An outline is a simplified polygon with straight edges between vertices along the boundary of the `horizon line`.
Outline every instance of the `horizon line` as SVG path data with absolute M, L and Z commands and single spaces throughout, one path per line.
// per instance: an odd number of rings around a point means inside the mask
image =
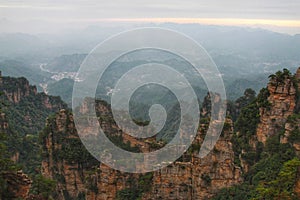
M 300 20 L 294 20 L 286 19 L 288 20 L 274 19 L 259 19 L 239 18 L 105 18 L 101 19 L 90 19 L 86 21 L 91 21 L 98 22 L 96 21 L 110 22 L 144 22 L 169 23 L 187 24 L 191 24 L 224 25 L 232 25 L 236 26 L 241 25 L 263 25 L 268 26 L 289 27 L 300 27 Z

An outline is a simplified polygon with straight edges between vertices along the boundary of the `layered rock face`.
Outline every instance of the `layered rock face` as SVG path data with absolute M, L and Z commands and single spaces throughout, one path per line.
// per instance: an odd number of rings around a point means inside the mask
M 73 116 L 68 110 L 62 109 L 57 113 L 47 119 L 46 127 L 40 136 L 42 143 L 42 158 L 41 171 L 43 175 L 57 181 L 54 198 L 59 200 L 80 199 L 106 200 L 115 199 L 143 199 L 147 200 L 166 199 L 185 199 L 192 200 L 209 199 L 218 193 L 220 189 L 243 183 L 242 170 L 234 162 L 235 158 L 232 144 L 233 124 L 232 119 L 227 119 L 221 136 L 211 152 L 204 159 L 198 156 L 199 150 L 204 140 L 209 122 L 210 115 L 216 114 L 210 112 L 211 106 L 210 101 L 217 103 L 222 101 L 218 95 L 207 95 L 200 115 L 205 119 L 201 119 L 198 132 L 191 147 L 175 162 L 164 168 L 148 174 L 136 174 L 124 173 L 113 169 L 99 162 L 90 155 L 82 144 L 75 128 Z M 286 132 L 281 138 L 281 143 L 290 143 L 300 156 L 300 141 L 289 141 L 294 132 L 300 130 L 300 117 L 294 115 L 299 103 L 297 99 L 297 85 L 300 79 L 300 68 L 295 76 L 283 75 L 271 78 L 267 88 L 267 103 L 259 107 L 260 118 L 257 130 L 253 132 L 249 141 L 250 147 L 255 149 L 258 142 L 266 143 L 267 139 L 282 130 Z M 138 139 L 127 134 L 115 124 L 109 105 L 104 102 L 96 102 L 96 111 L 99 119 L 87 121 L 90 123 L 100 123 L 102 129 L 113 142 L 117 142 L 120 147 L 130 151 L 147 153 L 163 147 L 165 143 L 156 141 L 155 137 L 144 139 Z M 62 104 L 56 104 L 52 97 L 36 93 L 36 89 L 22 79 L 18 80 L 16 84 L 21 83 L 25 85 L 8 89 L 8 83 L 15 81 L 0 77 L 0 88 L 5 84 L 5 98 L 14 105 L 18 105 L 31 96 L 38 97 L 42 109 L 56 110 L 63 107 Z M 12 198 L 37 199 L 39 196 L 28 196 L 31 182 L 27 176 L 21 172 L 15 173 L 6 172 L 4 176 L 9 184 L 8 190 L 11 194 Z M 4 113 L 0 117 L 0 130 L 10 135 L 9 125 Z M 79 108 L 81 114 L 89 114 L 91 101 Z M 298 177 L 294 190 L 300 199 L 300 181 Z M 241 159 L 244 172 L 248 171 L 247 167 L 252 167 Z M 12 160 L 18 161 L 18 154 L 14 154 Z M 32 121 L 33 117 L 29 114 L 25 120 Z M 130 132 L 130 128 L 125 131 Z
M 1 166 L 1 177 L 5 181 L 5 185 L 2 185 L 5 189 L 4 193 L 5 199 L 40 199 L 44 198 L 34 195 L 28 195 L 32 182 L 28 177 L 34 177 L 39 170 L 40 160 L 39 155 L 38 132 L 41 131 L 45 124 L 45 120 L 48 115 L 56 112 L 62 108 L 66 107 L 65 103 L 61 101 L 60 97 L 55 97 L 49 96 L 43 93 L 38 93 L 35 86 L 31 86 L 25 78 L 21 78 L 3 77 L 0 71 L 0 99 L 1 103 L 0 108 L 0 128 L 1 134 L 5 135 L 5 141 L 4 143 L 7 148 L 2 151 L 5 158 L 10 158 L 13 162 L 6 160 L 2 163 L 10 166 Z M 16 172 L 14 168 L 15 163 L 22 167 L 23 173 L 22 171 Z
M 115 199 L 120 192 L 134 189 L 145 182 L 143 178 L 146 174 L 133 174 L 120 172 L 98 162 L 90 156 L 84 156 L 86 152 L 78 154 L 78 159 L 75 154 L 70 157 L 64 153 L 72 154 L 72 151 L 66 152 L 66 147 L 74 139 L 79 141 L 76 130 L 74 126 L 73 117 L 67 110 L 61 110 L 54 118 L 48 119 L 45 131 L 43 137 L 43 147 L 45 158 L 42 163 L 42 174 L 47 177 L 57 180 L 58 182 L 56 190 L 58 195 L 56 199 L 81 198 L 101 200 L 108 199 Z M 215 194 L 222 188 L 237 184 L 242 182 L 241 169 L 234 164 L 234 154 L 230 140 L 233 132 L 233 127 L 231 119 L 226 119 L 226 127 L 222 134 L 213 151 L 203 159 L 198 158 L 198 151 L 206 133 L 207 124 L 202 124 L 194 143 L 190 149 L 176 162 L 164 168 L 153 173 L 147 186 L 147 190 L 141 191 L 142 189 L 136 190 L 143 193 L 140 199 L 200 199 L 212 197 Z M 153 138 L 145 140 L 136 139 L 120 130 L 112 120 L 111 110 L 107 104 L 101 102 L 96 107 L 97 112 L 99 112 L 100 124 L 106 134 L 116 137 L 120 137 L 123 143 L 129 143 L 131 148 L 137 149 L 141 152 L 149 152 L 162 145 Z M 87 104 L 81 107 L 81 113 L 88 113 L 89 108 Z M 75 147 L 81 151 L 83 147 L 77 146 Z
M 296 119 L 289 119 L 286 123 L 284 127 L 284 135 L 281 137 L 280 142 L 284 144 L 288 143 L 290 142 L 293 146 L 297 153 L 299 157 L 300 155 L 300 142 L 298 141 L 293 141 L 289 140 L 289 138 L 293 133 L 295 131 L 299 131 L 300 129 L 300 119 L 298 118 Z
M 154 172 L 152 191 L 145 195 L 143 199 L 180 199 L 184 200 L 188 199 L 192 200 L 197 199 L 208 199 L 218 192 L 220 189 L 241 183 L 242 179 L 241 169 L 234 164 L 234 154 L 230 140 L 233 129 L 231 120 L 227 118 L 226 122 L 227 126 L 219 140 L 217 142 L 213 150 L 203 159 L 199 158 L 197 149 L 191 150 L 193 154 L 185 153 L 180 162 L 176 162 L 163 169 Z M 201 128 L 193 145 L 194 147 L 199 147 L 203 140 L 206 130 Z M 184 160 L 190 156 L 190 160 L 186 161 Z
M 0 75 L 0 91 L 3 93 L 0 97 L 2 102 L 6 105 L 2 111 L 5 112 L 10 121 L 11 124 L 17 124 L 14 127 L 15 131 L 22 135 L 31 134 L 35 134 L 41 130 L 44 126 L 45 120 L 49 114 L 54 113 L 63 108 L 66 108 L 67 106 L 59 97 L 49 96 L 44 93 L 38 93 L 36 87 L 29 84 L 28 80 L 22 77 L 20 78 L 15 78 L 3 76 Z
M 44 153 L 46 157 L 42 163 L 42 173 L 44 176 L 58 181 L 56 189 L 57 195 L 57 199 L 82 198 L 85 199 L 115 199 L 117 191 L 121 190 L 127 186 L 128 188 L 127 180 L 130 178 L 135 178 L 135 175 L 121 173 L 102 164 L 89 155 L 84 156 L 85 153 L 89 154 L 81 144 L 75 128 L 72 114 L 66 110 L 62 110 L 52 119 L 48 119 L 46 127 L 50 128 L 45 132 L 44 139 Z M 76 141 L 75 145 L 70 147 L 68 152 L 63 146 Z M 75 154 L 67 156 L 65 153 Z M 78 150 L 77 154 L 73 152 Z M 110 127 L 112 131 L 114 128 Z
M 31 96 L 35 96 L 36 99 L 40 100 L 45 109 L 51 109 L 56 110 L 60 108 L 66 107 L 59 97 L 57 97 L 49 96 L 43 93 L 38 93 L 37 90 L 36 86 L 34 86 L 30 85 L 28 80 L 23 77 L 20 78 L 4 77 L 0 75 L 0 89 L 4 94 L 4 95 L 9 102 L 16 104 L 20 103 L 23 100 L 30 97 Z
M 5 197 L 9 199 L 27 199 L 29 196 L 29 192 L 32 182 L 26 174 L 25 174 L 21 171 L 20 171 L 16 173 L 14 172 L 8 172 L 2 173 L 2 176 L 5 181 L 7 186 L 6 195 Z
M 280 78 L 272 77 L 267 87 L 269 94 L 268 101 L 270 105 L 260 108 L 260 122 L 257 128 L 257 140 L 265 144 L 267 138 L 273 135 L 281 129 L 284 125 L 288 117 L 294 113 L 296 106 L 296 97 L 297 87 L 296 82 L 299 82 L 300 78 L 300 70 L 298 69 L 295 76 L 289 75 L 282 75 L 281 80 L 277 80 Z
M 39 166 L 40 160 L 38 152 L 39 152 L 38 135 L 45 125 L 45 120 L 49 115 L 58 111 L 61 109 L 66 107 L 66 104 L 58 97 L 49 96 L 43 93 L 38 93 L 35 86 L 31 86 L 26 78 L 17 78 L 2 76 L 0 72 L 0 89 L 1 93 L 0 97 L 1 105 L 0 104 L 1 109 L 0 124 L 2 132 L 6 133 L 8 142 L 7 146 L 10 158 L 16 163 L 23 166 L 23 171 L 28 174 L 30 173 L 34 173 L 39 170 Z
M 245 160 L 244 155 L 248 153 L 256 154 L 258 150 L 260 145 L 265 146 L 267 139 L 285 130 L 285 136 L 281 140 L 282 143 L 288 143 L 288 136 L 291 129 L 291 124 L 287 123 L 289 117 L 295 113 L 297 109 L 297 104 L 299 104 L 297 92 L 299 91 L 300 71 L 300 67 L 294 76 L 290 72 L 284 69 L 283 72 L 280 71 L 273 75 L 269 76 L 270 80 L 266 88 L 262 89 L 256 99 L 255 103 L 258 110 L 259 117 L 257 127 L 253 131 L 252 135 L 247 138 L 249 147 L 248 149 L 243 149 L 239 156 L 242 168 L 244 172 L 249 172 L 250 166 L 256 162 L 252 156 L 251 164 Z M 238 137 L 243 134 L 246 135 L 248 134 L 245 132 L 238 133 Z M 252 116 L 253 119 L 257 116 Z
M 288 74 L 284 74 L 284 69 L 282 74 L 276 74 L 276 76 L 270 77 L 271 79 L 267 87 L 269 94 L 268 100 L 269 104 L 267 107 L 259 107 L 260 115 L 260 122 L 258 125 L 256 132 L 256 139 L 264 144 L 266 144 L 267 139 L 271 137 L 277 133 L 284 132 L 280 139 L 280 143 L 285 144 L 290 144 L 293 148 L 298 158 L 300 155 L 300 142 L 298 137 L 300 128 L 300 120 L 299 113 L 300 103 L 299 98 L 300 84 L 300 66 L 297 70 L 295 75 Z M 298 199 L 300 198 L 300 168 L 298 168 L 295 183 L 293 190 Z
M 37 90 L 35 86 L 31 86 L 28 81 L 24 78 L 17 78 L 5 77 L 1 77 L 0 86 L 1 91 L 3 91 L 8 100 L 14 103 L 18 103 L 24 97 L 26 97 L 30 95 L 35 95 L 37 94 Z

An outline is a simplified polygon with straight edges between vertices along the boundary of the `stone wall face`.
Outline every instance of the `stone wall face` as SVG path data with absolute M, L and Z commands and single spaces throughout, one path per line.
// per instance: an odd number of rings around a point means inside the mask
M 199 199 L 208 198 L 214 195 L 222 188 L 241 183 L 242 182 L 241 169 L 234 164 L 234 153 L 232 149 L 232 145 L 230 141 L 233 129 L 231 120 L 227 118 L 227 122 L 231 126 L 223 132 L 213 151 L 208 156 L 203 159 L 197 157 L 198 152 L 189 153 L 185 153 L 184 158 L 188 158 L 183 161 L 174 163 L 153 173 L 152 183 L 149 186 L 151 190 L 143 194 L 142 199 Z M 54 152 L 61 149 L 61 145 L 57 144 L 53 138 L 53 134 L 60 132 L 67 137 L 77 137 L 72 115 L 65 110 L 61 110 L 55 117 L 55 126 L 50 125 L 53 129 L 46 139 L 46 147 L 49 157 L 42 162 L 42 172 L 44 176 L 54 179 L 62 175 L 64 181 L 57 184 L 57 192 L 59 195 L 59 199 L 65 199 L 63 192 L 67 190 L 71 197 L 77 197 L 83 192 L 88 199 L 115 199 L 118 191 L 131 187 L 127 180 L 138 180 L 139 175 L 120 172 L 100 163 L 92 170 L 83 169 L 79 167 L 77 163 L 71 164 L 63 160 L 54 161 L 53 157 Z M 142 141 L 132 139 L 128 134 L 124 133 L 124 141 L 130 141 L 133 146 L 138 145 L 144 153 L 150 150 L 149 143 L 142 144 Z M 105 129 L 111 134 L 115 134 L 120 131 L 116 130 L 113 124 L 105 123 Z M 197 134 L 195 142 L 200 144 L 205 133 L 204 129 Z M 98 108 L 103 112 L 110 110 L 102 105 Z M 94 189 L 89 186 L 92 182 Z
M 281 127 L 283 127 L 288 117 L 294 113 L 296 106 L 297 99 L 296 97 L 297 87 L 292 79 L 293 78 L 285 78 L 283 82 L 279 82 L 274 79 L 271 79 L 267 87 L 269 94 L 268 101 L 270 104 L 270 108 L 260 108 L 260 122 L 257 129 L 257 140 L 265 144 L 267 138 L 273 135 L 280 130 Z M 299 82 L 300 72 L 298 68 L 295 78 Z

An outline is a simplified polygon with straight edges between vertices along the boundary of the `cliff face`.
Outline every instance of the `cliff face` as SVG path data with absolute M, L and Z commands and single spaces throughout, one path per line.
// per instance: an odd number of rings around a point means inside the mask
M 30 113 L 21 116 L 29 128 L 28 130 L 35 130 L 30 128 L 31 121 L 36 120 L 51 112 L 60 109 L 58 113 L 49 117 L 45 127 L 40 136 L 42 143 L 42 155 L 41 172 L 45 177 L 56 180 L 55 199 L 61 200 L 76 199 L 93 199 L 97 200 L 108 199 L 143 199 L 147 200 L 166 199 L 209 199 L 219 192 L 222 188 L 226 188 L 243 182 L 242 169 L 235 164 L 235 153 L 233 149 L 234 144 L 232 139 L 234 134 L 232 119 L 226 119 L 224 129 L 213 150 L 203 159 L 198 157 L 199 150 L 206 134 L 210 115 L 215 114 L 210 112 L 211 100 L 216 103 L 221 101 L 219 95 L 208 95 L 203 104 L 201 112 L 202 117 L 197 135 L 189 150 L 175 162 L 164 168 L 154 172 L 145 174 L 133 174 L 120 172 L 100 163 L 90 155 L 82 144 L 76 131 L 72 114 L 64 108 L 64 103 L 56 102 L 56 98 L 42 94 L 36 93 L 36 89 L 22 79 L 13 79 L 1 77 L 0 82 L 6 100 L 19 110 L 23 106 L 28 107 L 28 105 L 47 111 L 46 113 Z M 266 140 L 282 130 L 284 134 L 279 142 L 292 144 L 299 157 L 300 153 L 300 140 L 291 139 L 300 129 L 300 117 L 294 113 L 299 103 L 297 99 L 297 85 L 300 79 L 300 68 L 294 76 L 287 74 L 279 74 L 271 79 L 265 92 L 266 96 L 263 103 L 258 101 L 256 109 L 259 119 L 257 130 L 253 129 L 253 132 L 248 140 L 250 151 L 256 151 L 258 142 L 266 144 Z M 129 151 L 142 152 L 150 152 L 165 145 L 154 138 L 144 140 L 135 138 L 126 133 L 115 124 L 109 105 L 99 100 L 96 104 L 96 111 L 98 115 L 100 124 L 106 134 L 113 142 L 117 142 L 120 147 Z M 6 173 L 9 190 L 14 197 L 33 199 L 38 197 L 28 197 L 28 193 L 31 183 L 27 176 L 20 173 Z M 12 134 L 4 113 L 0 117 L 0 129 L 7 134 Z M 88 114 L 91 108 L 89 107 L 90 101 L 79 108 L 82 114 Z M 245 173 L 252 166 L 240 157 L 242 166 Z M 300 182 L 298 177 L 294 189 L 295 193 L 300 197 Z M 17 151 L 11 158 L 17 162 L 20 156 Z M 8 83 L 12 83 L 13 88 L 8 88 Z M 88 123 L 98 123 L 96 120 Z M 242 153 L 247 149 L 242 149 Z M 240 135 L 245 134 L 241 131 Z
M 189 152 L 185 153 L 179 161 L 174 163 L 163 169 L 154 172 L 152 190 L 143 199 L 183 199 L 181 200 L 190 199 L 204 199 L 209 198 L 216 194 L 219 190 L 242 182 L 241 169 L 234 164 L 234 153 L 232 149 L 231 138 L 233 129 L 231 120 L 227 118 L 225 129 L 222 134 L 222 135 L 216 144 L 213 151 L 208 154 L 205 158 L 201 159 L 197 156 L 198 152 L 197 149 L 202 142 L 205 135 L 205 128 L 200 130 L 195 141 L 191 147 L 196 147 L 195 149 L 191 148 Z M 203 123 L 201 127 L 206 127 Z
M 258 141 L 259 141 L 265 144 L 267 138 L 273 135 L 281 129 L 284 125 L 288 117 L 292 115 L 295 110 L 296 106 L 296 93 L 298 89 L 296 84 L 300 79 L 300 70 L 298 69 L 295 76 L 286 74 L 277 75 L 281 77 L 272 77 L 267 87 L 269 94 L 268 100 L 269 104 L 265 107 L 260 107 L 259 112 L 260 110 L 260 122 L 257 128 L 257 133 L 256 133 Z
M 43 196 L 29 195 L 32 184 L 32 180 L 39 171 L 39 169 L 41 160 L 39 156 L 38 132 L 41 131 L 45 124 L 45 120 L 49 114 L 56 112 L 60 109 L 66 107 L 65 103 L 61 101 L 59 97 L 55 97 L 49 96 L 43 93 L 37 93 L 36 86 L 31 86 L 25 78 L 2 77 L 0 71 L 0 107 L 1 111 L 0 118 L 0 133 L 5 135 L 2 139 L 6 141 L 0 141 L 0 146 L 5 145 L 6 148 L 0 148 L 1 152 L 4 156 L 1 161 L 1 173 L 0 179 L 2 178 L 5 184 L 0 186 L 5 188 L 4 195 L 5 199 L 43 199 Z M 15 169 L 21 167 L 24 172 L 20 171 L 16 172 Z M 10 158 L 13 162 L 7 159 Z
M 25 199 L 29 197 L 29 193 L 32 183 L 31 179 L 29 178 L 27 174 L 23 173 L 22 170 L 18 171 L 12 170 L 13 169 L 8 169 L 12 163 L 7 163 L 7 161 L 3 160 L 3 158 L 8 156 L 5 148 L 2 148 L 3 143 L 2 142 L 4 141 L 0 141 L 1 148 L 0 149 L 0 155 L 1 163 L 0 172 L 1 187 L 2 191 L 0 189 L 0 199 Z M 0 137 L 1 139 L 10 137 L 13 133 L 10 128 L 9 123 L 4 113 L 0 113 Z M 19 156 L 19 154 L 14 154 L 11 158 L 12 162 L 13 160 L 15 163 Z M 1 137 L 3 133 L 4 137 Z
M 54 199 L 62 200 L 75 199 L 143 199 L 147 200 L 166 199 L 209 199 L 219 192 L 222 188 L 226 188 L 243 182 L 242 170 L 235 164 L 236 154 L 250 153 L 247 158 L 240 156 L 241 164 L 244 172 L 251 172 L 251 168 L 263 154 L 258 151 L 259 141 L 266 145 L 267 139 L 283 131 L 284 135 L 280 135 L 280 143 L 293 148 L 297 156 L 300 157 L 300 118 L 299 113 L 300 103 L 297 93 L 300 89 L 300 67 L 294 76 L 284 71 L 272 77 L 264 93 L 262 102 L 259 97 L 251 111 L 256 110 L 257 121 L 253 123 L 257 129 L 251 127 L 252 132 L 242 131 L 236 136 L 247 135 L 247 139 L 241 138 L 249 145 L 242 146 L 241 152 L 234 152 L 233 148 L 235 144 L 231 138 L 235 137 L 232 119 L 226 119 L 224 129 L 213 150 L 203 159 L 198 157 L 199 150 L 206 134 L 209 118 L 216 113 L 210 111 L 211 106 L 210 101 L 221 102 L 220 96 L 211 93 L 206 97 L 201 110 L 201 120 L 198 132 L 192 146 L 177 161 L 162 169 L 151 173 L 141 174 L 122 173 L 99 162 L 92 157 L 82 144 L 76 131 L 72 114 L 65 109 L 65 105 L 59 98 L 48 96 L 42 93 L 37 93 L 35 87 L 29 85 L 28 80 L 21 78 L 17 79 L 0 76 L 0 88 L 3 93 L 2 100 L 9 105 L 0 116 L 0 131 L 6 134 L 11 138 L 20 137 L 23 143 L 14 143 L 14 150 L 11 159 L 17 162 L 21 157 L 25 162 L 27 158 L 22 150 L 31 153 L 37 153 L 28 149 L 38 149 L 36 143 L 30 143 L 34 146 L 25 145 L 28 133 L 36 133 L 44 122 L 44 117 L 60 109 L 58 113 L 49 117 L 45 127 L 40 136 L 42 143 L 42 156 L 41 171 L 44 176 L 56 181 L 56 185 Z M 109 138 L 120 147 L 129 151 L 140 152 L 149 152 L 162 147 L 165 143 L 156 141 L 154 137 L 146 139 L 137 139 L 125 133 L 131 129 L 123 131 L 115 124 L 109 105 L 99 100 L 96 104 L 96 109 L 101 127 Z M 2 174 L 7 184 L 7 193 L 12 198 L 35 199 L 44 197 L 40 196 L 28 195 L 32 182 L 27 175 L 21 172 L 13 172 L 7 171 Z M 298 170 L 293 191 L 300 199 L 300 168 Z M 91 109 L 88 102 L 79 108 L 82 114 L 88 114 Z M 11 130 L 9 125 L 12 121 L 18 129 Z M 246 118 L 246 124 L 250 121 L 253 115 L 249 114 L 250 118 Z M 15 132 L 25 134 L 21 137 Z M 36 170 L 40 167 L 30 166 Z M 88 123 L 98 123 L 96 120 Z M 23 166 L 28 167 L 26 161 Z
M 31 86 L 28 81 L 24 78 L 16 78 L 1 76 L 0 74 L 0 90 L 3 94 L 0 96 L 1 100 L 6 106 L 2 109 L 13 126 L 16 132 L 22 135 L 31 134 L 35 134 L 40 131 L 44 126 L 45 120 L 50 113 L 54 113 L 63 108 L 66 108 L 66 104 L 58 97 L 49 96 L 43 93 L 37 93 L 37 90 L 35 86 Z
M 49 96 L 43 93 L 38 93 L 36 87 L 29 84 L 29 81 L 23 77 L 19 78 L 5 77 L 6 76 L 2 77 L 0 74 L 0 89 L 4 94 L 5 99 L 14 104 L 14 105 L 21 104 L 23 100 L 24 101 L 33 100 L 32 98 L 35 98 L 35 101 L 40 101 L 41 105 L 45 108 L 42 109 L 47 109 L 56 111 L 60 109 L 61 108 L 66 107 L 65 103 L 62 102 L 59 97 L 57 97 Z
M 0 88 L 4 93 L 7 98 L 10 102 L 17 103 L 24 97 L 26 97 L 30 95 L 35 95 L 37 94 L 37 90 L 35 86 L 33 86 L 29 85 L 29 81 L 24 78 L 17 78 L 5 77 L 1 77 L 0 84 Z
M 3 178 L 5 181 L 7 189 L 6 190 L 5 195 L 4 193 L 5 198 L 10 199 L 17 199 L 22 198 L 20 199 L 25 199 L 29 197 L 29 192 L 32 182 L 26 174 L 25 174 L 21 171 L 20 171 L 16 173 L 14 172 L 5 172 L 1 174 Z
M 67 191 L 71 193 L 77 192 L 77 187 L 82 181 L 79 175 L 79 170 L 68 170 L 73 167 L 77 169 L 76 164 L 75 166 L 71 165 L 67 167 L 64 166 L 65 161 L 57 161 L 57 157 L 56 157 L 55 153 L 62 150 L 61 144 L 57 141 L 60 139 L 58 134 L 62 131 L 67 132 L 67 129 L 70 130 L 70 133 L 76 133 L 74 127 L 66 124 L 67 114 L 65 110 L 61 110 L 56 116 L 54 120 L 47 119 L 46 128 L 51 127 L 49 134 L 45 139 L 44 137 L 43 146 L 43 150 L 48 150 L 43 152 L 44 159 L 41 166 L 42 174 L 46 177 L 53 179 L 58 180 L 57 187 L 56 186 L 59 197 L 63 196 L 63 191 Z M 67 178 L 70 185 L 64 185 L 61 183 L 66 183 Z M 65 134 L 64 137 L 72 137 L 72 135 Z M 56 135 L 54 135 L 54 131 Z M 74 190 L 73 188 L 74 185 Z
M 7 134 L 9 138 L 8 148 L 11 153 L 12 160 L 25 166 L 23 170 L 27 173 L 31 173 L 38 164 L 33 164 L 36 160 L 35 156 L 38 157 L 38 147 L 37 140 L 31 138 L 37 138 L 38 134 L 44 127 L 46 118 L 52 113 L 54 113 L 61 109 L 66 107 L 65 103 L 61 101 L 60 97 L 49 96 L 43 93 L 38 93 L 35 86 L 31 86 L 26 78 L 16 78 L 1 76 L 0 72 L 0 89 L 1 93 L 0 97 L 2 117 L 5 115 L 6 121 L 2 121 L 1 127 L 3 128 L 7 127 L 9 122 L 10 126 L 10 130 Z M 33 143 L 27 144 L 24 142 L 18 142 L 25 140 Z M 26 136 L 30 134 L 30 138 Z
M 287 70 L 279 71 L 274 74 L 269 76 L 270 80 L 266 88 L 262 89 L 253 103 L 246 108 L 245 112 L 240 115 L 240 119 L 238 119 L 236 129 L 241 129 L 242 131 L 238 130 L 237 135 L 238 140 L 234 141 L 244 140 L 244 144 L 237 144 L 238 148 L 242 148 L 239 153 L 239 158 L 243 171 L 247 173 L 252 165 L 258 162 L 260 152 L 262 151 L 268 139 L 275 135 L 286 131 L 285 136 L 281 138 L 281 143 L 288 143 L 289 133 L 294 125 L 287 123 L 289 118 L 297 112 L 297 105 L 299 103 L 297 94 L 300 88 L 299 86 L 300 76 L 300 67 L 294 76 Z M 250 123 L 251 128 L 247 127 Z
M 92 157 L 89 154 L 82 145 L 78 136 L 75 128 L 72 114 L 66 110 L 62 110 L 51 119 L 48 119 L 46 127 L 43 134 L 43 149 L 45 157 L 42 163 L 42 173 L 44 176 L 58 181 L 56 189 L 57 195 L 57 199 L 80 198 L 93 199 L 115 199 L 118 191 L 130 186 L 129 179 L 137 179 L 138 175 L 122 173 L 112 169 L 100 163 Z M 110 134 L 115 129 L 107 124 L 105 130 L 110 130 Z M 104 112 L 109 110 L 103 105 L 97 107 Z M 69 144 L 68 149 L 64 148 Z M 78 155 L 73 151 L 77 151 Z
M 233 127 L 231 119 L 227 119 L 226 124 L 226 129 L 217 143 L 214 150 L 206 158 L 202 159 L 197 157 L 198 151 L 205 135 L 207 124 L 202 124 L 195 141 L 190 149 L 176 162 L 167 167 L 150 174 L 135 174 L 123 173 L 110 168 L 102 163 L 98 163 L 95 159 L 89 156 L 85 157 L 86 152 L 80 154 L 78 158 L 74 155 L 68 156 L 65 154 L 75 154 L 71 151 L 67 153 L 64 147 L 78 139 L 72 116 L 67 110 L 62 110 L 54 117 L 48 119 L 46 128 L 43 134 L 43 150 L 46 158 L 42 163 L 42 174 L 47 177 L 54 179 L 58 181 L 57 187 L 58 199 L 65 199 L 69 196 L 73 198 L 85 197 L 87 199 L 114 199 L 119 195 L 129 195 L 130 191 L 134 191 L 139 194 L 130 194 L 143 199 L 198 199 L 209 198 L 222 188 L 237 184 L 242 182 L 241 171 L 234 163 L 234 154 L 230 140 L 233 132 Z M 107 104 L 101 102 L 95 107 L 100 116 L 100 123 L 105 133 L 114 139 L 119 138 L 125 144 L 129 142 L 130 147 L 124 146 L 132 150 L 136 150 L 144 152 L 149 152 L 161 144 L 154 139 L 140 140 L 134 138 L 120 130 L 112 120 L 111 110 Z M 89 109 L 87 105 L 81 107 L 81 113 L 87 113 Z M 76 145 L 77 151 L 81 151 L 83 147 Z M 149 183 L 145 186 L 145 182 Z
M 290 117 L 287 121 L 284 127 L 284 135 L 281 137 L 280 142 L 284 144 L 289 143 L 291 143 L 296 151 L 297 155 L 300 156 L 300 141 L 293 139 L 293 138 L 291 139 L 292 136 L 300 130 L 300 117 L 299 119 L 296 115 L 295 117 Z

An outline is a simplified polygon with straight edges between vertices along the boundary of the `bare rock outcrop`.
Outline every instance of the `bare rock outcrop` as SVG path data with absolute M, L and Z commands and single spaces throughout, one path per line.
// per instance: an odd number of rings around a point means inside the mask
M 214 149 L 207 157 L 200 159 L 198 156 L 199 147 L 204 140 L 206 124 L 200 125 L 204 128 L 197 135 L 194 144 L 194 148 L 185 153 L 178 161 L 164 168 L 154 172 L 148 187 L 150 191 L 145 191 L 141 197 L 143 199 L 201 199 L 211 197 L 221 189 L 242 182 L 241 169 L 234 164 L 234 154 L 230 140 L 233 132 L 232 121 L 229 119 L 226 120 L 226 129 L 217 143 Z M 66 199 L 66 194 L 73 198 L 77 198 L 81 195 L 84 195 L 86 199 L 94 199 L 98 200 L 115 199 L 120 191 L 136 187 L 137 185 L 132 186 L 133 183 L 138 183 L 142 174 L 136 174 L 124 173 L 113 169 L 97 161 L 91 164 L 92 160 L 91 157 L 80 160 L 70 162 L 67 157 L 56 155 L 63 150 L 66 143 L 62 143 L 58 140 L 67 139 L 74 139 L 78 138 L 74 125 L 72 114 L 66 110 L 61 110 L 53 119 L 49 119 L 47 123 L 48 130 L 44 136 L 44 152 L 47 156 L 42 163 L 42 174 L 47 177 L 58 180 L 57 189 L 58 199 Z M 151 150 L 151 142 L 155 142 L 155 140 L 150 140 L 144 141 L 135 139 L 129 135 L 123 132 L 112 122 L 110 122 L 111 112 L 107 104 L 99 104 L 96 109 L 101 113 L 105 113 L 105 117 L 100 114 L 100 118 L 106 118 L 105 122 L 99 122 L 107 134 L 116 135 L 121 134 L 123 142 L 130 142 L 131 146 L 137 146 L 143 152 L 147 152 Z M 88 108 L 86 106 L 81 110 L 86 113 Z
M 300 69 L 295 76 L 289 75 L 281 75 L 281 77 L 272 77 L 268 84 L 267 89 L 269 93 L 268 102 L 270 104 L 264 107 L 260 107 L 260 122 L 258 125 L 256 134 L 259 142 L 265 143 L 268 137 L 272 136 L 279 131 L 281 127 L 283 127 L 288 117 L 292 115 L 296 107 L 296 100 L 297 87 L 294 78 L 298 81 L 297 77 L 299 77 Z
M 163 169 L 154 172 L 152 191 L 144 196 L 144 199 L 178 199 L 187 200 L 208 199 L 217 193 L 220 189 L 241 183 L 243 181 L 241 169 L 234 164 L 234 154 L 230 140 L 232 135 L 232 121 L 228 118 L 225 122 L 229 125 L 215 145 L 214 150 L 209 153 L 206 157 L 202 159 L 198 157 L 197 150 L 191 155 L 191 161 L 176 162 Z M 203 130 L 198 133 L 195 143 L 201 144 L 206 130 Z M 184 155 L 183 157 L 188 157 L 188 155 Z
M 28 197 L 30 188 L 32 183 L 28 176 L 21 171 L 17 171 L 19 172 L 6 172 L 2 173 L 2 176 L 5 181 L 7 186 L 6 193 L 6 198 L 13 199 L 25 199 Z

